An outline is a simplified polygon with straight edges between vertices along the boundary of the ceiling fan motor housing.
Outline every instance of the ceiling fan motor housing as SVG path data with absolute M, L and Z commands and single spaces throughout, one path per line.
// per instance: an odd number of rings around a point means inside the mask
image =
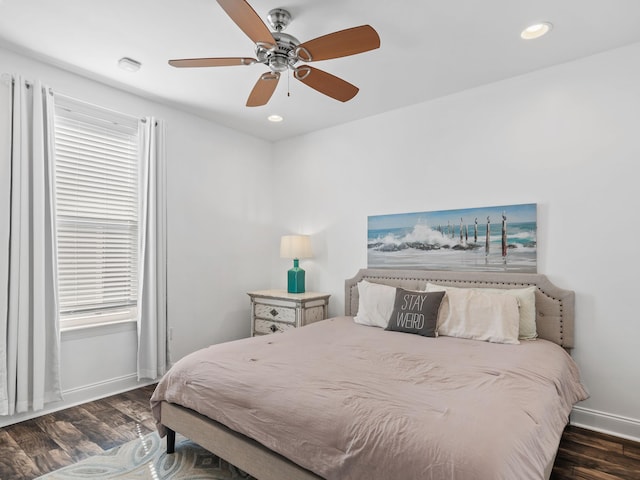
M 276 42 L 275 48 L 270 48 L 266 45 L 260 44 L 256 44 L 256 55 L 259 63 L 263 63 L 269 66 L 273 72 L 282 72 L 290 68 L 294 69 L 294 66 L 299 60 L 296 54 L 296 50 L 300 43 L 294 36 L 280 32 L 271 32 Z

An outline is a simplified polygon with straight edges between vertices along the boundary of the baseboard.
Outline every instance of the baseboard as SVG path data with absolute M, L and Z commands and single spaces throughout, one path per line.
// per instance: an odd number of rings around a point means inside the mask
M 574 407 L 571 414 L 570 423 L 575 426 L 635 441 L 640 443 L 640 420 L 608 413 L 581 407 Z
M 34 412 L 28 412 L 15 415 L 8 417 L 0 417 L 0 428 L 51 413 L 81 404 L 128 391 L 140 387 L 152 384 L 157 382 L 148 380 L 142 381 L 138 381 L 136 372 L 125 376 L 118 377 L 95 383 L 63 391 L 63 400 L 51 403 L 46 405 L 45 409 Z

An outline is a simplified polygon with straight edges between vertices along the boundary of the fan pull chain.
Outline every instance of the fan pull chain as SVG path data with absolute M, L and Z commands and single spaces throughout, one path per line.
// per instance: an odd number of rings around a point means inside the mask
M 290 97 L 290 76 L 287 76 L 287 96 Z

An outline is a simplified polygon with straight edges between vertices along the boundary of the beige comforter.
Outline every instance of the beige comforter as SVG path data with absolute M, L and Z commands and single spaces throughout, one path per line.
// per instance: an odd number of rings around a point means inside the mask
M 160 417 L 159 402 L 163 400 L 188 407 L 248 436 L 326 479 L 519 480 L 544 478 L 544 469 L 554 457 L 572 405 L 588 396 L 580 382 L 576 365 L 561 347 L 543 340 L 524 342 L 519 345 L 505 345 L 447 337 L 429 338 L 354 324 L 352 317 L 338 317 L 288 332 L 215 345 L 182 358 L 162 379 L 152 397 L 152 409 L 157 422 Z M 161 435 L 165 429 L 158 423 Z

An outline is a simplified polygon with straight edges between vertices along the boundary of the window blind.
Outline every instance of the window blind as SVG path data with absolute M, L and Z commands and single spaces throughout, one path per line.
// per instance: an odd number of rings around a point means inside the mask
M 138 281 L 139 217 L 139 140 L 138 120 L 71 99 L 62 97 L 56 99 L 55 122 L 55 166 L 59 296 L 60 321 L 62 326 L 135 318 Z

